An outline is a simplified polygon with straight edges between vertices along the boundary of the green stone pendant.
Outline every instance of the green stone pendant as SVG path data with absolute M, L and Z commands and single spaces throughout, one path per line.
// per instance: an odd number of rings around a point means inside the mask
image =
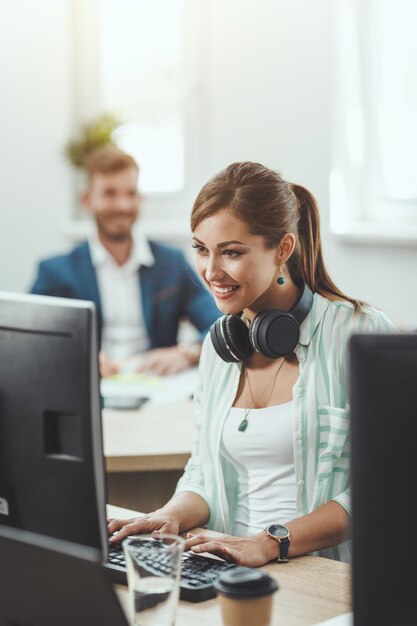
M 238 428 L 238 431 L 243 432 L 245 431 L 248 425 L 248 421 L 246 417 L 245 417 L 240 424 Z

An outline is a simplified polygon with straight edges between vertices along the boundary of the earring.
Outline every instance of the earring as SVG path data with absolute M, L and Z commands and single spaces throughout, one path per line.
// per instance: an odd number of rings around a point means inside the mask
M 277 279 L 277 284 L 279 285 L 283 285 L 285 282 L 285 278 L 280 268 L 280 275 Z

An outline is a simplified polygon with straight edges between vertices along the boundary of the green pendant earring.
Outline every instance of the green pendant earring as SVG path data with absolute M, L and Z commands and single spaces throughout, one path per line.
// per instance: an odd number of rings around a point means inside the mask
M 277 279 L 277 284 L 279 285 L 283 285 L 285 282 L 285 278 L 282 274 L 281 272 L 281 274 Z

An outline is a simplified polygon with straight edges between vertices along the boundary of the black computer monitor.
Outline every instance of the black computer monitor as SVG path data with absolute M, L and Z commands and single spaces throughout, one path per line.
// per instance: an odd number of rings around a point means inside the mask
M 97 548 L 107 557 L 107 542 L 105 520 L 105 487 L 99 388 L 96 317 L 94 303 L 41 296 L 0 293 L 0 525 L 5 525 Z
M 100 563 L 100 553 L 93 549 L 10 528 L 0 527 L 0 626 L 129 626 L 107 573 Z
M 350 339 L 351 456 L 353 540 L 353 602 L 355 626 L 415 626 L 417 619 L 416 569 L 417 563 L 417 334 L 397 335 L 356 335 Z

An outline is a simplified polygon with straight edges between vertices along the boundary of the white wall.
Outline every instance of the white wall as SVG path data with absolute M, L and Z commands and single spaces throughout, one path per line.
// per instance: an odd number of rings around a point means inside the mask
M 0 289 L 25 291 L 33 277 L 35 259 L 52 252 L 60 251 L 67 243 L 61 230 L 71 206 L 71 173 L 61 156 L 62 147 L 70 132 L 71 114 L 71 97 L 69 41 L 69 18 L 66 0 L 44 0 L 40 3 L 28 0 L 3 4 L 0 25 L 0 68 L 1 84 L 0 113 L 0 170 L 1 174 L 0 197 Z
M 340 288 L 351 295 L 365 299 L 383 309 L 397 322 L 417 329 L 417 290 L 414 286 L 417 266 L 417 249 L 409 247 L 349 245 L 340 242 L 328 230 L 328 178 L 331 159 L 334 61 L 333 0 L 207 0 L 205 14 L 203 69 L 205 82 L 203 155 L 200 185 L 214 173 L 234 160 L 257 160 L 280 170 L 286 178 L 309 187 L 318 199 L 322 212 L 324 251 L 329 271 Z M 73 205 L 72 174 L 61 155 L 62 147 L 72 130 L 72 99 L 68 0 L 44 0 L 40 3 L 20 0 L 4 6 L 0 26 L 0 73 L 2 77 L 0 167 L 2 179 L 0 187 L 0 289 L 24 291 L 32 279 L 37 258 L 68 248 L 69 243 L 64 234 L 64 225 Z
M 352 296 L 363 299 L 385 310 L 392 319 L 403 325 L 417 328 L 416 247 L 341 244 L 330 231 L 328 181 L 333 138 L 332 128 L 335 65 L 334 0 L 297 0 L 261 1 L 240 0 L 238 15 L 236 1 L 210 0 L 210 56 L 207 62 L 209 79 L 208 84 L 208 176 L 234 160 L 257 160 L 280 170 L 286 179 L 306 185 L 315 194 L 321 208 L 324 252 L 328 270 L 339 288 Z

